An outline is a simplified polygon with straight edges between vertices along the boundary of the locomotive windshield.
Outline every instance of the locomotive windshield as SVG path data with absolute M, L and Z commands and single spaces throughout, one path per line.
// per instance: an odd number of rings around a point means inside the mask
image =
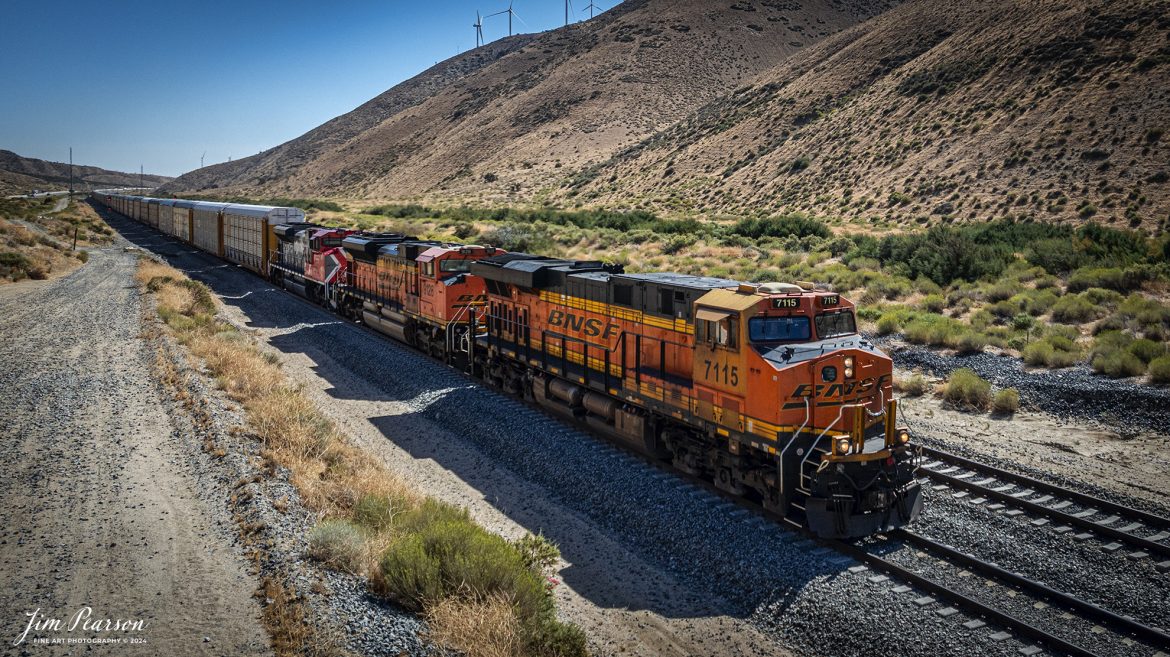
M 822 340 L 845 335 L 850 335 L 856 333 L 855 319 L 852 312 L 847 310 L 838 312 L 821 314 L 816 317 L 816 326 L 818 338 Z
M 462 260 L 448 259 L 440 261 L 440 271 L 446 273 L 450 273 L 454 272 L 465 273 L 470 271 L 472 260 Z
M 807 316 L 786 316 L 784 317 L 756 317 L 749 320 L 749 334 L 751 342 L 778 342 L 807 340 L 810 336 L 810 323 Z

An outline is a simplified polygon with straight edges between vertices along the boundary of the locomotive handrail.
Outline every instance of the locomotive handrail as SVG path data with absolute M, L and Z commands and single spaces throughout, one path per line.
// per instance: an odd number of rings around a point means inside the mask
M 798 436 L 802 433 L 809 422 L 811 417 L 810 398 L 807 396 L 804 397 L 805 405 L 805 418 L 802 424 L 792 435 L 792 436 L 780 453 L 780 459 L 781 463 L 780 472 L 780 490 L 785 490 L 784 485 L 784 469 L 783 464 L 785 455 L 787 451 L 792 445 Z

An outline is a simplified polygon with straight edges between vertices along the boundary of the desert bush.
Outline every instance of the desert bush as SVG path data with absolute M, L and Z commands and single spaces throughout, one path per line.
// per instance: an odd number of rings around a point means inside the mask
M 1032 316 L 1037 317 L 1049 312 L 1059 299 L 1055 293 L 1048 289 L 1028 290 L 1022 295 L 1015 297 L 1022 306 L 1025 312 Z
M 1070 292 L 1080 292 L 1092 288 L 1104 288 L 1119 291 L 1127 291 L 1126 279 L 1121 268 L 1110 267 L 1112 268 L 1082 268 L 1075 271 L 1069 276 L 1067 285 Z
M 1020 403 L 1018 391 L 1014 388 L 1005 388 L 997 392 L 994 397 L 992 403 L 992 411 L 998 414 L 1011 414 L 1016 412 L 1019 408 Z
M 949 402 L 955 405 L 975 409 L 986 409 L 991 400 L 990 383 L 978 376 L 974 371 L 967 368 L 961 368 L 954 371 L 948 379 L 944 389 L 944 398 Z
M 1138 376 L 1145 372 L 1147 366 L 1140 359 L 1127 351 L 1109 351 L 1097 353 L 1091 361 L 1092 368 L 1097 372 L 1113 378 L 1120 378 Z
M 317 524 L 310 532 L 308 555 L 312 558 L 322 562 L 334 568 L 353 573 L 359 572 L 365 548 L 365 539 L 360 528 L 348 521 L 341 519 L 326 519 Z
M 1128 351 L 1142 361 L 1147 364 L 1160 357 L 1166 355 L 1167 351 L 1165 344 L 1142 338 L 1135 340 L 1128 345 Z
M 546 574 L 556 566 L 561 556 L 558 546 L 547 538 L 541 532 L 535 535 L 529 533 L 511 543 L 521 555 L 527 567 L 534 572 L 540 574 Z
M 398 505 L 390 497 L 383 495 L 373 495 L 367 494 L 359 498 L 352 509 L 352 520 L 360 527 L 373 531 L 381 531 L 391 527 Z
M 1170 356 L 1162 356 L 1151 361 L 1148 368 L 1152 381 L 1160 384 L 1170 383 Z
M 878 335 L 884 336 L 896 333 L 901 329 L 901 322 L 899 316 L 894 313 L 885 313 L 877 320 L 877 331 Z
M 922 308 L 932 313 L 941 313 L 946 306 L 946 299 L 940 294 L 929 294 L 922 299 L 921 304 Z
M 890 277 L 882 275 L 873 278 L 867 283 L 865 298 L 874 301 L 882 299 L 895 300 L 910 294 L 912 285 L 909 280 L 899 277 Z
M 1128 350 L 1134 339 L 1124 332 L 1116 331 L 1107 331 L 1097 335 L 1092 351 L 1090 361 L 1092 368 L 1097 372 L 1113 378 L 1119 378 L 1137 376 L 1145 372 L 1147 364 Z
M 1104 312 L 1102 308 L 1080 295 L 1067 295 L 1059 299 L 1052 308 L 1052 320 L 1069 324 L 1079 324 L 1099 318 Z
M 740 235 L 753 239 L 759 239 L 765 237 L 780 237 L 795 236 L 799 237 L 814 236 L 822 238 L 828 238 L 832 236 L 831 230 L 822 222 L 800 214 L 760 218 L 744 219 L 735 224 L 730 231 L 734 234 Z
M 961 354 L 969 354 L 981 352 L 986 347 L 988 340 L 986 337 L 970 329 L 957 332 L 948 336 L 947 345 L 955 349 Z
M 528 568 L 521 553 L 504 539 L 474 524 L 466 511 L 429 499 L 419 509 L 403 514 L 401 526 L 405 533 L 385 551 L 379 564 L 387 595 L 402 604 L 415 609 L 459 593 L 465 586 L 475 597 L 500 593 L 512 599 L 521 611 L 521 617 L 541 614 L 550 604 L 542 579 Z
M 988 287 L 985 291 L 985 297 L 990 302 L 1000 302 L 1009 299 L 1017 294 L 1021 291 L 1022 287 L 1017 281 L 1011 280 L 1001 280 Z
M 929 387 L 928 383 L 921 373 L 916 372 L 907 378 L 895 380 L 895 388 L 902 394 L 909 397 L 917 397 L 925 394 Z
M 1093 287 L 1086 290 L 1079 295 L 1094 305 L 1110 309 L 1116 307 L 1124 298 L 1121 294 L 1113 290 Z

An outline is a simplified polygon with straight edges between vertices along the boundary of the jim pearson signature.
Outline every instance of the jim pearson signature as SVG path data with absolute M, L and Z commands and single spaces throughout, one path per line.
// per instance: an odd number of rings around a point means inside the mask
M 73 632 L 78 629 L 90 633 L 100 633 L 115 632 L 136 633 L 144 631 L 148 626 L 144 620 L 125 619 L 93 618 L 93 608 L 86 606 L 81 608 L 65 619 L 48 617 L 38 608 L 34 611 L 24 613 L 29 620 L 23 632 L 12 642 L 13 646 L 23 644 L 30 633 L 50 633 Z

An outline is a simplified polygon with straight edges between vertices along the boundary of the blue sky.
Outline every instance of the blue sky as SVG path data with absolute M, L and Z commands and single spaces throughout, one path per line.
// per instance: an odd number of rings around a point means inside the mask
M 507 0 L 442 0 L 435 2 L 351 0 L 206 0 L 163 4 L 138 0 L 5 0 L 0 36 L 0 147 L 31 157 L 66 162 L 70 145 L 74 150 L 74 162 L 119 170 L 176 175 L 197 168 L 203 151 L 206 165 L 246 156 L 277 145 L 355 107 L 436 63 L 475 46 L 475 10 L 488 14 L 507 8 Z M 516 32 L 535 32 L 564 24 L 564 0 L 514 0 L 514 9 L 524 22 L 514 22 Z M 485 39 L 491 41 L 507 35 L 506 14 L 484 20 Z M 576 19 L 587 18 L 588 0 L 575 0 Z M 616 0 L 596 3 L 610 9 Z

